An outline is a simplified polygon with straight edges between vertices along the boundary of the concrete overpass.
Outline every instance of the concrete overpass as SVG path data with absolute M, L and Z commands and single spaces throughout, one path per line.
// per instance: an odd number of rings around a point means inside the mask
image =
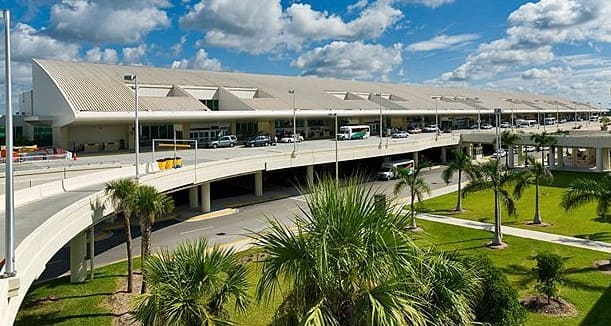
M 125 167 L 47 183 L 19 191 L 15 193 L 17 246 L 16 255 L 17 277 L 0 280 L 0 324 L 11 324 L 30 286 L 44 270 L 46 264 L 56 252 L 69 242 L 71 246 L 71 280 L 78 282 L 86 278 L 86 233 L 112 213 L 110 205 L 104 205 L 106 198 L 103 193 L 104 184 L 110 180 L 133 176 L 134 167 Z M 141 183 L 154 186 L 161 191 L 190 188 L 191 205 L 199 205 L 204 212 L 210 209 L 210 182 L 239 175 L 253 174 L 255 179 L 255 195 L 261 195 L 263 190 L 263 172 L 268 171 L 306 166 L 309 180 L 313 178 L 313 165 L 336 162 L 336 152 L 332 141 L 320 141 L 324 147 L 311 148 L 302 145 L 294 156 L 291 152 L 292 145 L 282 150 L 280 145 L 273 151 L 262 154 L 257 150 L 245 152 L 250 155 L 224 158 L 196 164 L 173 170 L 148 173 L 141 177 Z M 414 158 L 418 158 L 417 152 L 433 148 L 442 148 L 442 160 L 445 155 L 445 147 L 459 145 L 460 135 L 455 133 L 441 135 L 425 134 L 403 139 L 387 139 L 379 147 L 377 138 L 361 141 L 340 142 L 337 152 L 338 161 L 347 161 L 409 153 L 415 153 Z M 139 168 L 143 171 L 147 168 L 143 165 Z

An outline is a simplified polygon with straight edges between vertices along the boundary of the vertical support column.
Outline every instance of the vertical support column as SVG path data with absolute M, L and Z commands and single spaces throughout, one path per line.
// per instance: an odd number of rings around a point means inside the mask
M 603 170 L 603 149 L 601 148 L 596 148 L 596 170 L 600 172 L 604 171 Z
M 610 169 L 610 149 L 608 148 L 602 148 L 602 170 L 605 171 L 609 171 Z
M 440 154 L 441 163 L 445 164 L 446 162 L 447 164 L 447 149 L 444 145 L 444 147 L 441 147 L 441 156 Z
M 201 185 L 200 195 L 201 207 L 201 211 L 206 213 L 211 211 L 210 189 L 210 182 L 206 182 Z
M 508 167 L 510 168 L 514 168 L 515 166 L 515 158 L 514 147 L 513 145 L 509 145 L 507 150 L 508 160 Z
M 419 163 L 419 153 L 420 152 L 416 151 L 412 153 L 412 158 L 414 161 L 415 167 L 417 167 Z
M 467 151 L 468 150 L 467 154 L 472 158 L 470 159 L 475 159 L 474 146 L 474 145 L 470 143 L 469 145 L 468 143 L 468 147 Z
M 548 157 L 548 165 L 550 169 L 554 169 L 555 167 L 556 148 L 554 146 L 550 146 L 549 149 L 549 151 L 547 155 Z
M 558 146 L 556 151 L 557 157 L 557 164 L 559 168 L 563 168 L 564 166 L 564 148 L 560 146 Z
M 306 172 L 307 184 L 310 185 L 314 185 L 314 165 L 308 165 L 306 168 Z
M 574 147 L 572 148 L 571 149 L 571 154 L 572 166 L 570 167 L 575 168 L 577 165 L 577 157 L 578 149 Z
M 86 255 L 87 245 L 86 236 L 86 232 L 79 232 L 70 242 L 70 279 L 71 283 L 80 283 L 85 281 L 87 276 Z
M 199 187 L 195 186 L 189 189 L 189 207 L 192 208 L 198 208 L 198 188 Z
M 518 154 L 517 165 L 521 165 L 524 159 L 523 155 L 524 155 L 523 149 L 523 145 L 517 145 L 517 150 Z
M 89 244 L 89 264 L 90 272 L 89 270 L 90 276 L 89 274 L 90 279 L 94 279 L 95 269 L 95 235 L 94 226 L 92 225 L 88 232 Z
M 255 174 L 255 196 L 260 197 L 263 195 L 263 180 L 262 171 L 256 171 Z

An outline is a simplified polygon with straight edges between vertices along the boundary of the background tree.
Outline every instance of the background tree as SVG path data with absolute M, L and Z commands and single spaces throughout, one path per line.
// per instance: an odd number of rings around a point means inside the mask
M 473 178 L 473 167 L 471 158 L 468 154 L 458 148 L 452 151 L 453 159 L 448 162 L 447 168 L 443 171 L 442 176 L 443 180 L 448 185 L 456 172 L 458 176 L 457 193 L 458 191 L 457 201 L 455 211 L 462 211 L 462 172 L 468 173 Z
M 422 169 L 432 166 L 429 162 L 424 161 L 412 169 L 398 169 L 399 180 L 395 185 L 393 191 L 395 195 L 399 194 L 405 187 L 409 188 L 410 196 L 410 203 L 411 229 L 417 229 L 416 218 L 416 214 L 415 201 L 421 202 L 424 195 L 424 193 L 429 194 L 432 192 L 426 180 L 421 174 Z
M 562 257 L 556 254 L 550 253 L 540 253 L 531 258 L 536 261 L 537 265 L 532 269 L 537 279 L 536 290 L 547 298 L 547 303 L 551 304 L 551 298 L 557 297 L 559 291 L 557 285 L 562 283 L 563 266 L 564 264 Z
M 514 201 L 506 188 L 514 182 L 516 175 L 511 171 L 505 170 L 502 164 L 497 160 L 490 160 L 488 162 L 474 166 L 474 177 L 470 182 L 463 190 L 463 197 L 471 193 L 484 190 L 492 190 L 494 197 L 494 221 L 495 227 L 492 245 L 497 246 L 503 244 L 502 240 L 501 223 L 501 207 L 500 202 L 502 201 L 509 214 L 514 216 L 517 212 Z
M 526 158 L 528 168 L 518 173 L 517 180 L 513 193 L 514 197 L 519 200 L 522 195 L 524 190 L 532 185 L 535 185 L 535 211 L 533 220 L 533 224 L 542 224 L 539 201 L 540 200 L 539 187 L 542 182 L 548 184 L 553 182 L 553 175 L 549 169 L 543 164 L 536 161 L 533 156 L 527 155 Z
M 238 262 L 233 249 L 222 249 L 217 246 L 209 248 L 207 240 L 203 238 L 196 242 L 186 242 L 179 244 L 175 251 L 162 250 L 158 255 L 150 257 L 143 266 L 143 272 L 149 283 L 150 289 L 149 293 L 139 295 L 135 300 L 135 319 L 146 325 L 225 325 L 232 323 L 226 319 L 228 314 L 225 307 L 229 302 L 234 302 L 234 309 L 240 312 L 244 312 L 248 303 L 248 294 L 247 269 Z
M 597 202 L 596 214 L 607 222 L 611 222 L 608 212 L 611 205 L 611 175 L 607 174 L 597 179 L 580 178 L 570 184 L 568 190 L 565 191 L 562 198 L 561 205 L 566 211 L 574 209 L 591 202 Z
M 132 179 L 126 178 L 109 182 L 105 186 L 105 194 L 109 196 L 109 199 L 114 209 L 116 215 L 123 223 L 126 236 L 127 265 L 128 269 L 127 286 L 127 293 L 133 293 L 133 272 L 132 249 L 132 242 L 131 225 L 129 207 L 129 198 L 136 188 L 136 184 Z
M 257 300 L 267 300 L 284 284 L 290 291 L 283 296 L 283 302 L 276 313 L 276 325 L 428 325 L 437 323 L 434 309 L 444 314 L 444 320 L 456 320 L 455 324 L 470 324 L 472 320 L 470 293 L 478 282 L 476 275 L 463 265 L 451 263 L 446 255 L 437 255 L 434 259 L 430 253 L 420 250 L 411 240 L 409 234 L 404 231 L 410 222 L 408 216 L 393 213 L 398 208 L 389 203 L 385 205 L 376 204 L 373 187 L 361 185 L 361 180 L 351 179 L 340 187 L 331 179 L 324 179 L 304 193 L 308 205 L 295 218 L 297 228 L 288 228 L 276 220 L 269 221 L 269 229 L 253 234 L 256 243 L 269 253 L 269 257 L 261 263 L 262 273 L 257 286 Z M 453 279 L 455 282 L 440 282 L 434 277 Z M 439 300 L 432 304 L 428 303 L 434 298 Z
M 514 156 L 513 149 L 513 148 L 521 138 L 518 134 L 512 132 L 507 130 L 501 132 L 500 138 L 501 140 L 501 144 L 506 146 L 507 148 L 507 154 L 505 157 L 505 167 L 509 169 L 509 163 L 508 165 L 510 155 Z
M 539 134 L 532 134 L 529 138 L 537 144 L 537 150 L 541 152 L 541 160 L 544 166 L 545 164 L 544 156 L 544 152 L 543 148 L 546 147 L 550 147 L 556 144 L 557 140 L 556 137 L 553 136 L 544 131 L 545 132 L 543 132 Z M 551 150 L 550 152 L 547 153 L 551 153 Z
M 135 190 L 129 201 L 129 209 L 134 215 L 139 217 L 141 228 L 141 261 L 144 266 L 150 255 L 151 244 L 150 240 L 152 232 L 152 226 L 155 220 L 160 217 L 168 214 L 172 212 L 174 208 L 174 203 L 171 197 L 157 191 L 154 187 L 146 185 L 139 185 Z M 146 279 L 144 276 L 142 283 L 141 293 L 146 293 Z

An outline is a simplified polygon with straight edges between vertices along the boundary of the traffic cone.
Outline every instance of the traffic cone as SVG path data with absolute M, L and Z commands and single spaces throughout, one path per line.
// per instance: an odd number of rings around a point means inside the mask
M 73 159 L 73 160 L 77 160 L 77 155 L 75 151 L 72 155 Z

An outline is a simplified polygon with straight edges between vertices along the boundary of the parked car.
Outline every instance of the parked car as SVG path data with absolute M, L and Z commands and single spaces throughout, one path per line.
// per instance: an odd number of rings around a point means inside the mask
M 409 129 L 408 130 L 407 132 L 411 134 L 418 134 L 422 132 L 423 131 L 419 128 L 417 127 L 413 127 Z
M 268 135 L 259 135 L 250 138 L 245 142 L 245 146 L 249 147 L 266 146 L 274 145 L 275 144 L 272 138 Z
M 491 155 L 491 158 L 501 158 L 507 156 L 507 151 L 503 149 L 499 150 L 501 151 L 496 152 Z
M 406 131 L 396 131 L 398 132 L 394 132 L 391 136 L 393 138 L 407 138 L 409 135 L 410 134 Z
M 532 146 L 529 145 L 525 146 L 523 148 L 524 153 L 525 152 L 532 152 L 536 151 L 536 146 Z
M 213 148 L 224 147 L 234 147 L 237 143 L 237 137 L 234 135 L 228 135 L 226 136 L 222 136 L 217 139 L 218 140 L 211 141 L 207 143 L 207 147 Z
M 304 137 L 300 135 L 285 135 L 278 140 L 278 142 L 283 143 L 292 143 L 296 140 L 297 142 L 301 142 L 304 141 Z
M 432 124 L 424 127 L 423 130 L 425 132 L 435 132 L 439 131 L 438 125 Z
M 485 123 L 481 125 L 481 129 L 491 129 L 494 127 L 491 124 Z
M 511 124 L 508 122 L 503 122 L 498 126 L 501 128 L 511 128 Z

